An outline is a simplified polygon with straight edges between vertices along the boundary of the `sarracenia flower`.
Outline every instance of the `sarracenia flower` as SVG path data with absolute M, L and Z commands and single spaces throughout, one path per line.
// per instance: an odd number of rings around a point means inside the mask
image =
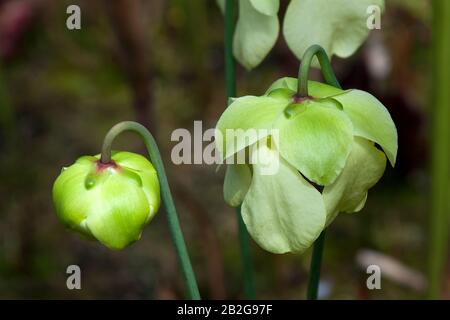
M 103 164 L 100 160 L 100 156 L 84 156 L 80 158 L 70 167 L 64 168 L 56 180 L 53 187 L 53 199 L 58 217 L 68 228 L 78 232 L 90 239 L 96 239 L 109 248 L 118 250 L 136 241 L 140 238 L 143 227 L 150 221 L 159 209 L 160 201 L 160 195 L 159 184 L 156 172 L 152 164 L 143 156 L 129 152 L 113 152 L 111 163 Z
M 242 204 L 242 216 L 250 234 L 261 247 L 273 253 L 302 252 L 312 244 L 326 226 L 341 212 L 352 213 L 363 209 L 368 191 L 381 177 L 386 167 L 386 156 L 394 167 L 397 151 L 397 131 L 388 111 L 376 98 L 366 92 L 358 90 L 343 90 L 321 83 L 308 81 L 309 97 L 301 98 L 296 95 L 297 78 L 282 78 L 275 82 L 263 96 L 246 96 L 234 99 L 217 123 L 216 142 L 223 159 L 228 163 L 243 152 L 245 163 L 228 164 L 224 184 L 224 196 L 227 203 L 235 207 Z M 244 138 L 237 136 L 251 130 L 256 134 L 246 134 Z M 266 168 L 271 165 L 278 169 L 271 172 Z M 230 136 L 230 130 L 236 134 Z

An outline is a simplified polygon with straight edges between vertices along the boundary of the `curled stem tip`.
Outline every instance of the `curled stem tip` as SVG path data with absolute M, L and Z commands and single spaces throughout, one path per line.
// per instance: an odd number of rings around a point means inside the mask
M 304 54 L 299 68 L 298 79 L 297 98 L 304 98 L 309 97 L 308 90 L 308 81 L 310 68 L 314 57 L 316 56 L 319 62 L 323 76 L 325 80 L 328 84 L 338 88 L 341 88 L 332 68 L 330 61 L 327 54 L 323 48 L 319 45 L 313 45 L 308 48 Z
M 184 239 L 178 217 L 169 186 L 162 159 L 155 140 L 151 133 L 142 125 L 136 122 L 130 121 L 125 121 L 117 124 L 111 128 L 105 137 L 103 143 L 100 162 L 106 164 L 111 163 L 111 146 L 116 137 L 125 131 L 129 131 L 137 133 L 143 140 L 148 151 L 150 159 L 157 172 L 161 190 L 161 197 L 166 210 L 169 226 L 176 251 L 181 267 L 190 299 L 199 300 L 200 296 L 197 284 Z

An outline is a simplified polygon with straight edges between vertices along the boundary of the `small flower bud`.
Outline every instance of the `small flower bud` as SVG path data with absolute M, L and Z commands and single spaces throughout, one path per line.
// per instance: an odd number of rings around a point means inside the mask
M 53 185 L 53 199 L 58 217 L 68 228 L 77 232 L 90 239 L 97 240 L 109 248 L 119 250 L 136 241 L 140 238 L 143 227 L 150 221 L 159 209 L 160 201 L 160 194 L 158 177 L 153 165 L 144 157 L 138 154 L 127 152 L 114 152 L 111 161 L 105 164 L 100 161 L 100 156 L 84 156 L 80 158 L 72 165 L 63 169 Z

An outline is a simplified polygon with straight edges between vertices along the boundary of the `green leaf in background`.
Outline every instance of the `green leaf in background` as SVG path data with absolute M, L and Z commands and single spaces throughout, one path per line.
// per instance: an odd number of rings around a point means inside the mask
M 249 70 L 260 64 L 274 46 L 279 34 L 279 22 L 277 14 L 279 7 L 279 0 L 239 0 L 239 15 L 235 30 L 233 44 L 233 54 L 239 63 Z M 224 14 L 225 0 L 217 0 L 217 3 Z
M 324 188 L 323 195 L 327 212 L 327 226 L 336 217 L 339 212 L 343 212 L 352 213 L 361 210 L 367 197 L 367 191 L 376 184 L 383 174 L 386 166 L 386 157 L 383 152 L 377 149 L 372 142 L 362 138 L 355 137 L 355 139 L 352 150 L 343 171 L 334 183 Z
M 334 54 L 345 59 L 354 53 L 364 41 L 368 35 L 370 30 L 367 26 L 367 21 L 370 15 L 367 11 L 370 6 L 378 6 L 384 12 L 384 0 L 291 0 L 286 13 L 283 26 L 283 34 L 288 45 L 298 58 L 300 59 L 308 48 L 312 45 L 317 44 L 322 46 L 330 57 Z
M 324 227 L 326 216 L 325 206 L 321 194 L 299 174 L 297 170 L 281 158 L 276 150 L 270 148 L 264 144 L 259 144 L 252 147 L 253 179 L 249 190 L 242 205 L 242 216 L 249 232 L 257 243 L 266 250 L 273 253 L 302 252 L 311 246 Z M 275 161 L 279 161 L 279 168 L 275 174 L 264 174 L 264 166 L 273 165 Z

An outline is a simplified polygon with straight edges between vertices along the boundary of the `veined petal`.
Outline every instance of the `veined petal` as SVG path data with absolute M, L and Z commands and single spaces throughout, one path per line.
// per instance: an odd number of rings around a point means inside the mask
M 323 98 L 340 94 L 344 92 L 344 90 L 319 82 L 315 81 L 308 81 L 308 89 L 309 95 L 315 98 Z M 267 95 L 276 89 L 285 88 L 291 90 L 294 94 L 297 90 L 298 79 L 290 77 L 285 77 L 277 80 L 269 87 L 265 94 Z
M 123 167 L 130 169 L 138 174 L 141 180 L 143 185 L 142 189 L 147 197 L 150 206 L 150 210 L 149 214 L 148 221 L 150 221 L 158 211 L 160 203 L 160 191 L 159 182 L 156 171 L 152 164 L 143 156 L 138 154 L 129 152 L 122 151 L 120 152 L 113 152 L 112 159 L 118 163 Z
M 121 249 L 140 238 L 141 232 L 148 219 L 150 207 L 143 190 L 135 184 L 133 180 L 125 178 L 119 175 L 111 175 L 108 179 L 103 182 L 101 186 L 97 187 L 97 197 L 96 201 L 92 202 L 86 221 L 86 226 L 95 237 L 97 239 L 105 245 L 112 249 Z M 123 205 L 125 201 L 128 205 Z
M 95 202 L 97 194 L 88 190 L 85 185 L 85 181 L 88 174 L 93 168 L 93 164 L 92 160 L 87 162 L 83 161 L 87 159 L 87 157 L 81 158 L 74 164 L 65 170 L 64 169 L 55 182 L 53 188 L 53 198 L 55 203 L 57 216 L 71 229 L 79 232 L 85 235 L 85 231 L 80 224 L 86 217 L 90 207 L 90 203 Z
M 376 184 L 383 174 L 386 166 L 386 156 L 369 141 L 363 138 L 355 137 L 354 144 L 351 152 L 344 169 L 334 183 L 324 188 L 323 195 L 327 212 L 327 226 L 339 212 L 356 212 L 362 209 L 365 203 L 367 196 L 367 191 Z
M 250 166 L 247 164 L 234 164 L 230 165 L 227 165 L 225 176 L 223 189 L 224 197 L 226 203 L 233 207 L 238 207 L 242 203 L 247 192 L 250 186 L 252 177 Z
M 334 182 L 344 167 L 348 156 L 351 150 L 353 142 L 353 128 L 350 120 L 344 112 L 337 109 L 330 108 L 328 105 L 323 107 L 318 102 L 310 101 L 306 101 L 298 106 L 306 109 L 290 117 L 283 113 L 277 120 L 274 126 L 275 129 L 279 129 L 279 149 L 282 156 L 292 165 L 310 180 L 320 185 L 328 185 Z
M 269 97 L 264 97 L 247 96 L 235 99 L 233 103 L 226 109 L 220 118 L 216 126 L 216 140 L 217 147 L 223 159 L 225 159 L 244 149 L 248 146 L 269 135 L 273 123 L 276 118 L 283 110 L 287 103 L 285 100 Z
M 372 95 L 366 92 L 359 90 L 349 90 L 342 94 L 332 97 L 339 101 L 344 106 L 344 111 L 350 118 L 353 124 L 356 135 L 378 143 L 382 147 L 393 167 L 395 164 L 398 146 L 398 139 L 396 127 L 388 111 L 384 105 Z
M 300 175 L 297 170 L 280 157 L 277 151 L 268 147 L 264 144 L 259 143 L 252 148 L 253 176 L 252 182 L 242 206 L 242 216 L 249 232 L 253 238 L 262 248 L 273 253 L 302 252 L 310 247 L 323 229 L 326 217 L 325 208 L 321 194 Z M 275 166 L 279 166 L 275 174 L 266 174 L 267 166 Z

